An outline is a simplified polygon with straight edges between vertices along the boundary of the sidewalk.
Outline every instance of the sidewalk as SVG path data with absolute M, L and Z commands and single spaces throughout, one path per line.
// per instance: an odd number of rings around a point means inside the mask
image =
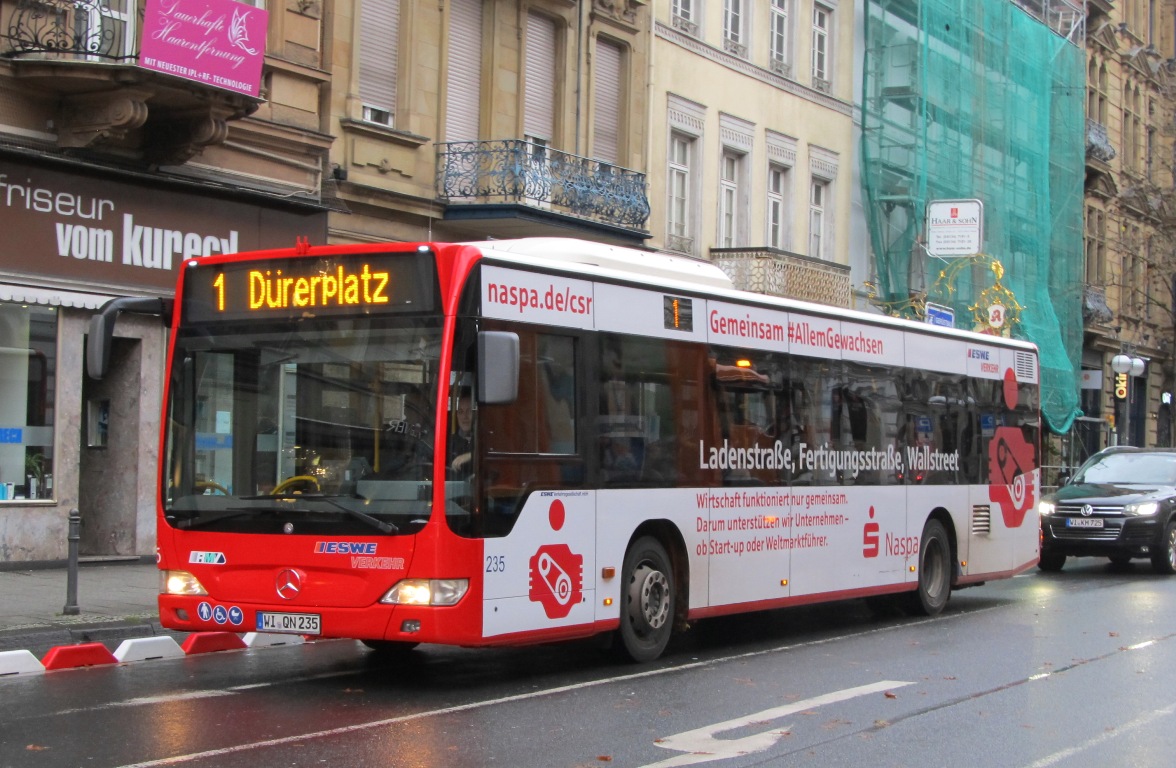
M 78 567 L 77 590 L 78 615 L 63 615 L 67 598 L 68 574 L 67 568 L 18 570 L 0 570 L 0 651 L 28 650 L 40 659 L 53 646 L 98 641 L 113 649 L 124 639 L 167 634 L 182 638 L 182 633 L 173 633 L 162 628 L 158 621 L 156 597 L 158 593 L 159 573 L 154 561 L 130 560 L 83 563 Z

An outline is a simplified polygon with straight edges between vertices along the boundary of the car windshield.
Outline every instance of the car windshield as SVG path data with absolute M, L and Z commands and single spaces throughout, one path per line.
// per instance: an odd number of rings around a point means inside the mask
M 171 377 L 163 495 L 166 520 L 176 528 L 259 533 L 404 534 L 419 530 L 430 514 L 440 323 L 432 318 L 311 318 L 264 324 L 202 325 L 178 331 Z
M 1108 454 L 1098 459 L 1083 469 L 1073 480 L 1077 483 L 1113 483 L 1155 485 L 1176 485 L 1176 453 L 1125 452 Z

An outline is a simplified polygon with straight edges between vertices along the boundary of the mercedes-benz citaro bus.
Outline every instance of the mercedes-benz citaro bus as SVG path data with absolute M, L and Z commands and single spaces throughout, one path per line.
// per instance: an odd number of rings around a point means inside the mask
M 598 636 L 622 655 L 639 662 L 658 658 L 673 633 L 694 619 L 849 598 L 897 602 L 923 614 L 939 614 L 954 589 L 1014 575 L 1035 565 L 1039 554 L 1039 373 L 1036 347 L 1030 343 L 736 290 L 723 272 L 709 262 L 553 237 L 488 242 L 315 246 L 189 259 L 183 264 L 174 299 L 118 298 L 92 319 L 87 357 L 92 377 L 105 374 L 115 319 L 121 312 L 160 313 L 170 329 L 157 491 L 161 623 L 170 630 L 278 633 L 358 639 L 382 651 L 404 651 L 424 642 L 489 647 Z

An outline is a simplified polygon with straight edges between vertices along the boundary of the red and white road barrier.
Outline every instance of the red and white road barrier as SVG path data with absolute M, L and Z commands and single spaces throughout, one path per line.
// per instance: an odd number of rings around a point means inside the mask
M 188 655 L 261 647 L 302 644 L 305 640 L 301 636 L 250 632 L 242 636 L 232 632 L 196 632 L 189 634 L 181 646 L 173 637 L 166 635 L 124 640 L 113 653 L 101 642 L 90 642 L 52 647 L 39 661 L 29 650 L 0 651 L 0 677 L 111 664 L 181 657 Z

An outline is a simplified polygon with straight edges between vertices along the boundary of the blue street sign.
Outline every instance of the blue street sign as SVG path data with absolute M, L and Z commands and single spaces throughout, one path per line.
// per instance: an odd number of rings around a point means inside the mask
M 925 306 L 925 320 L 929 324 L 946 327 L 955 327 L 954 322 L 954 310 L 948 307 L 928 302 Z

